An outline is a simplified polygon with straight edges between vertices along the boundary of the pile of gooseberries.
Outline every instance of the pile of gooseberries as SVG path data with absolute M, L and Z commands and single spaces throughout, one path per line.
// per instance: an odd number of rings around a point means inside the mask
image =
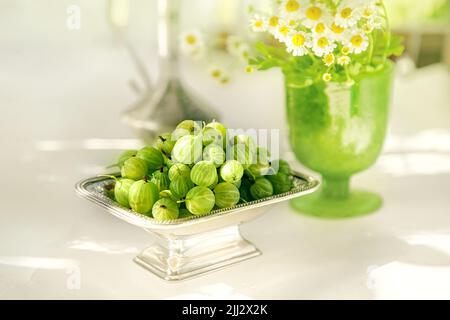
M 293 175 L 289 164 L 283 160 L 272 160 L 268 151 L 257 146 L 252 137 L 244 135 L 227 137 L 227 130 L 222 123 L 214 121 L 207 124 L 186 119 L 180 123 L 172 133 L 161 134 L 152 146 L 147 146 L 139 150 L 128 150 L 119 155 L 116 165 L 120 170 L 120 177 L 110 176 L 115 182 L 110 195 L 119 205 L 160 221 L 172 220 L 208 214 L 215 209 L 221 209 L 287 192 L 292 189 Z

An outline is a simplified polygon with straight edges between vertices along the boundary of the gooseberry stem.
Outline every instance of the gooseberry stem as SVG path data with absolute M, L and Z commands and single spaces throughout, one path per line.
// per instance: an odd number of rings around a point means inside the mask
M 177 203 L 183 203 L 187 200 L 178 200 Z
M 104 177 L 114 179 L 117 183 L 118 181 L 117 177 L 116 177 L 112 175 L 98 175 L 98 177 Z

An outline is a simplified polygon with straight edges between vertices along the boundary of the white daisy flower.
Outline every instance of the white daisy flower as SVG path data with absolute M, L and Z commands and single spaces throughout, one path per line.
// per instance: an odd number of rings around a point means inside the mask
M 322 22 L 317 23 L 312 27 L 311 31 L 313 35 L 331 35 L 331 31 L 330 29 L 325 22 L 321 21 Z
M 345 46 L 349 48 L 351 54 L 352 53 L 359 54 L 367 49 L 369 45 L 369 41 L 367 35 L 363 32 L 360 30 L 355 30 L 357 31 L 350 32 L 346 38 L 345 42 Z
M 349 56 L 344 55 L 337 58 L 337 64 L 342 65 L 340 66 L 344 66 L 350 64 L 351 60 Z
M 335 16 L 335 21 L 336 25 L 346 28 L 356 25 L 361 17 L 361 13 L 358 9 L 357 2 L 349 0 L 343 0 L 341 4 L 337 8 Z
M 334 50 L 337 46 L 335 42 L 329 37 L 325 35 L 321 35 L 319 36 L 315 36 L 313 39 L 312 49 L 315 55 L 319 57 L 321 57 L 334 51 Z
M 322 78 L 324 82 L 328 82 L 332 80 L 332 75 L 329 73 L 324 73 L 322 77 Z
M 180 47 L 182 52 L 189 55 L 194 56 L 192 57 L 198 56 L 202 53 L 204 48 L 204 44 L 202 35 L 199 31 L 195 30 L 191 31 L 183 32 L 180 36 Z
M 300 17 L 301 9 L 303 9 L 303 6 L 300 0 L 284 0 L 280 6 L 280 12 L 281 16 L 287 19 L 297 19 Z
M 335 57 L 333 53 L 329 53 L 324 56 L 322 60 L 327 67 L 331 66 L 335 61 Z
M 358 10 L 362 18 L 368 19 L 368 20 L 373 18 L 378 12 L 378 8 L 375 4 L 371 3 L 366 3 L 366 4 L 358 8 Z
M 371 29 L 379 29 L 383 28 L 384 22 L 383 18 L 377 15 L 374 15 L 373 17 L 368 20 L 366 26 Z
M 303 56 L 307 54 L 308 53 L 308 49 L 306 48 L 310 47 L 310 42 L 307 35 L 303 32 L 299 31 L 301 32 L 296 32 L 289 35 L 288 39 L 285 41 L 287 48 L 287 52 L 291 53 L 294 56 Z
M 279 17 L 274 15 L 275 16 L 271 16 L 267 21 L 267 27 L 269 31 L 274 32 L 278 26 L 280 22 L 280 18 Z
M 283 21 L 280 20 L 278 25 L 272 32 L 273 36 L 278 40 L 281 42 L 285 42 L 288 37 L 290 33 L 294 31 L 294 28 L 290 26 L 289 25 L 287 22 Z
M 302 24 L 308 28 L 312 29 L 314 26 L 320 22 L 324 22 L 329 21 L 330 16 L 329 13 L 329 9 L 328 9 L 323 5 L 319 3 L 311 3 L 302 10 L 301 15 L 302 20 Z
M 334 22 L 333 22 L 329 28 L 331 37 L 336 41 L 340 41 L 341 43 L 344 39 L 345 35 L 345 28 L 338 25 Z
M 254 15 L 252 19 L 250 19 L 250 25 L 251 29 L 255 32 L 263 32 L 267 30 L 267 26 L 266 22 L 264 18 L 258 15 Z

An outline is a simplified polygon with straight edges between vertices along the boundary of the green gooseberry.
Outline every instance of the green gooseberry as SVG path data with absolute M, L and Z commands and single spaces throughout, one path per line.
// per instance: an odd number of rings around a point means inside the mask
M 267 164 L 256 163 L 258 164 L 254 164 L 250 165 L 246 170 L 245 168 L 245 174 L 254 180 L 259 177 L 267 175 L 273 173 L 273 171 L 270 165 L 271 164 L 265 163 Z
M 154 219 L 158 221 L 162 221 L 171 220 L 177 219 L 179 216 L 179 209 L 177 203 L 170 199 L 166 198 L 162 198 L 155 203 L 152 208 L 152 214 Z
M 272 166 L 274 169 L 278 169 L 278 171 L 276 172 L 282 173 L 286 175 L 292 175 L 292 170 L 288 162 L 284 160 L 280 159 L 272 162 Z
M 135 212 L 147 215 L 150 213 L 152 208 L 154 204 L 159 198 L 159 194 L 156 185 L 151 182 L 143 180 L 139 180 L 132 184 L 129 191 L 129 203 L 131 207 Z
M 258 153 L 257 152 L 257 146 L 254 140 L 251 136 L 245 135 L 237 135 L 233 137 L 233 144 L 235 145 L 240 144 L 244 144 L 248 150 L 254 154 Z
M 222 135 L 218 130 L 212 127 L 205 126 L 202 130 L 202 141 L 204 146 L 206 146 L 212 144 L 217 144 L 221 146 L 223 146 Z
M 221 166 L 220 171 L 220 175 L 223 180 L 230 183 L 234 183 L 238 181 L 242 178 L 244 171 L 243 167 L 238 161 L 234 160 L 228 160 Z
M 248 202 L 253 201 L 254 199 L 252 195 L 251 196 L 250 188 L 252 185 L 252 184 L 249 179 L 244 177 L 241 181 L 241 185 L 239 188 L 240 196 L 240 200 L 245 203 Z
M 191 170 L 190 177 L 192 182 L 197 185 L 205 187 L 209 187 L 211 185 L 216 181 L 217 175 L 216 167 L 210 162 L 205 161 L 201 161 L 196 163 Z
M 137 150 L 127 150 L 123 152 L 122 152 L 119 157 L 116 166 L 120 167 L 121 169 L 125 161 L 132 157 L 136 156 L 137 152 Z
M 137 157 L 132 157 L 127 160 L 124 163 L 121 169 L 121 174 L 123 178 L 128 178 L 133 180 L 137 180 L 142 179 L 147 175 L 148 169 L 147 165 L 145 161 Z
M 170 181 L 169 177 L 167 173 L 166 172 L 165 174 L 163 169 L 159 170 L 154 172 L 150 181 L 156 185 L 159 191 L 168 190 L 170 185 Z
M 240 196 L 239 189 L 234 185 L 227 182 L 222 182 L 217 185 L 214 189 L 215 199 L 215 203 L 217 207 L 222 208 L 226 208 L 235 206 L 240 200 Z
M 202 127 L 202 123 L 199 121 L 188 120 L 184 120 L 178 124 L 176 128 L 172 133 L 172 138 L 175 142 L 176 141 L 184 136 L 189 135 L 197 135 L 201 133 Z
M 256 163 L 256 153 L 252 151 L 244 144 L 240 143 L 232 146 L 231 149 L 232 153 L 232 157 L 231 157 L 227 155 L 228 158 L 231 159 L 237 160 L 239 162 L 246 168 L 252 164 Z
M 160 169 L 164 164 L 164 160 L 163 155 L 160 150 L 157 149 L 153 147 L 148 147 L 148 146 L 138 151 L 136 157 L 141 159 L 145 161 L 148 167 L 148 172 L 153 172 Z
M 213 128 L 217 130 L 221 135 L 222 147 L 225 148 L 227 143 L 227 128 L 221 123 L 214 120 L 212 122 L 208 123 L 205 127 L 209 128 Z
M 203 153 L 203 160 L 206 161 L 213 163 L 217 168 L 221 166 L 224 163 L 226 155 L 225 152 L 221 146 L 216 144 L 209 144 L 204 148 Z
M 274 175 L 269 175 L 265 177 L 272 183 L 274 194 L 279 194 L 287 192 L 291 190 L 292 188 L 292 181 L 291 176 L 285 174 L 281 172 L 278 172 L 278 173 Z
M 176 141 L 172 139 L 171 133 L 164 133 L 166 134 L 159 135 L 156 140 L 154 146 L 158 149 L 165 155 L 170 155 L 174 146 L 176 142 Z
M 117 202 L 122 206 L 128 208 L 130 208 L 129 199 L 129 191 L 131 187 L 135 182 L 136 181 L 129 179 L 123 178 L 121 179 L 116 179 L 116 181 L 114 189 L 114 197 Z
M 178 199 L 184 198 L 190 189 L 192 189 L 194 186 L 193 182 L 188 178 L 187 178 L 180 176 L 171 181 L 169 188 L 172 193 L 172 195 Z
M 176 202 L 178 206 L 179 207 L 180 207 L 180 203 L 177 202 L 179 199 L 173 195 L 171 191 L 169 190 L 162 190 L 164 191 L 160 191 L 159 195 L 160 199 L 163 198 L 167 198 L 172 200 Z
M 209 213 L 214 207 L 215 203 L 215 197 L 213 192 L 209 188 L 198 186 L 193 188 L 187 193 L 186 198 L 186 207 L 192 214 L 196 215 L 200 215 Z
M 251 194 L 254 199 L 261 199 L 272 196 L 274 191 L 271 183 L 268 179 L 261 177 L 256 179 L 254 184 L 250 187 L 250 192 Z
M 232 184 L 238 188 L 241 186 L 242 180 L 239 180 L 235 182 Z
M 215 180 L 213 184 L 209 186 L 210 189 L 214 189 L 217 185 L 219 182 L 219 173 L 218 175 L 216 170 Z
M 170 167 L 169 172 L 169 179 L 172 181 L 178 177 L 181 176 L 186 178 L 190 178 L 190 173 L 191 169 L 186 165 L 181 163 L 175 163 L 174 165 Z
M 176 162 L 186 164 L 188 165 L 196 163 L 202 156 L 203 149 L 202 140 L 201 136 L 186 135 L 182 137 L 176 142 L 174 147 L 172 151 L 172 160 Z

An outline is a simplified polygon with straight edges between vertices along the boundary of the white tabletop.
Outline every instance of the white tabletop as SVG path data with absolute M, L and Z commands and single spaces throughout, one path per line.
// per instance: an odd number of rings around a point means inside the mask
M 450 138 L 449 73 L 443 66 L 433 66 L 397 80 L 392 113 L 391 128 L 385 151 L 375 166 L 354 178 L 354 185 L 381 193 L 385 201 L 383 208 L 375 214 L 356 219 L 336 221 L 319 220 L 294 213 L 286 203 L 275 205 L 261 218 L 242 226 L 243 235 L 264 252 L 261 256 L 201 277 L 179 283 L 166 283 L 132 262 L 132 258 L 154 240 L 151 235 L 111 216 L 97 206 L 75 196 L 73 187 L 77 180 L 102 172 L 104 165 L 110 163 L 121 149 L 139 145 L 129 129 L 120 122 L 120 112 L 135 99 L 126 85 L 133 73 L 124 51 L 112 45 L 102 43 L 78 48 L 54 47 L 50 48 L 4 45 L 0 58 L 0 135 L 2 179 L 0 186 L 0 298 L 132 298 L 141 299 L 204 298 L 306 299 L 333 298 L 379 299 L 388 298 L 450 298 Z M 275 71 L 255 76 L 238 78 L 228 87 L 216 87 L 203 78 L 189 84 L 223 113 L 224 122 L 231 127 L 253 127 L 280 128 L 285 132 L 282 88 L 280 74 Z M 262 86 L 271 88 L 269 95 L 261 95 Z M 291 153 L 284 155 L 295 164 Z M 269 110 L 264 116 L 257 110 Z

